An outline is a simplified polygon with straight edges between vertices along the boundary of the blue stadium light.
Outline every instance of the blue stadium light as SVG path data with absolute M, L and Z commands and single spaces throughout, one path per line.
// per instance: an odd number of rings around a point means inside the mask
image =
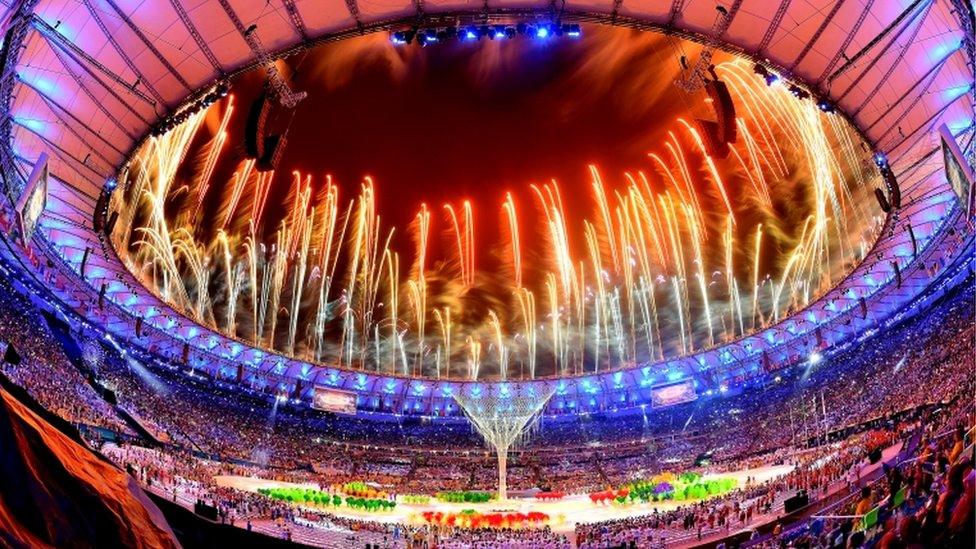
M 581 27 L 577 24 L 569 24 L 563 26 L 563 33 L 567 36 L 571 38 L 580 38 L 582 35 Z
M 819 352 L 815 351 L 809 355 L 808 360 L 809 364 L 815 365 L 821 362 L 823 358 Z
M 758 75 L 764 78 L 767 86 L 772 86 L 780 81 L 780 77 L 776 74 L 771 72 L 762 64 L 756 63 L 753 68 L 754 72 Z
M 536 28 L 535 35 L 538 38 L 543 39 L 547 39 L 551 33 L 551 28 L 547 25 L 543 24 Z
M 504 27 L 496 27 L 492 32 L 492 39 L 497 39 L 501 40 L 506 38 L 506 35 Z
M 791 84 L 788 89 L 792 95 L 797 98 L 803 100 L 809 98 L 810 94 L 795 84 Z
M 396 45 L 404 45 L 412 43 L 415 36 L 419 39 L 422 37 L 418 35 L 417 30 L 405 30 L 394 32 L 391 36 L 391 41 Z
M 423 47 L 424 46 L 438 42 L 438 38 L 435 30 L 430 29 L 422 33 L 418 33 L 418 39 Z
M 885 168 L 888 164 L 886 156 L 884 153 L 879 151 L 875 153 L 874 158 L 876 165 L 880 168 Z

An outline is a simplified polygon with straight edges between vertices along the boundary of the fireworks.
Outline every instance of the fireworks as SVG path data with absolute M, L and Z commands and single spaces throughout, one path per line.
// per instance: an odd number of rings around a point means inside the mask
M 647 164 L 619 177 L 588 165 L 591 215 L 571 219 L 557 181 L 500 192 L 497 205 L 485 207 L 459 197 L 453 202 L 421 206 L 405 231 L 384 222 L 375 197 L 383 182 L 365 178 L 355 196 L 343 197 L 333 178 L 293 171 L 285 210 L 272 216 L 266 207 L 271 188 L 283 174 L 255 172 L 253 160 L 242 161 L 227 182 L 214 181 L 214 165 L 225 152 L 226 128 L 234 110 L 229 97 L 215 137 L 208 143 L 193 181 L 176 188 L 177 172 L 203 122 L 204 113 L 140 148 L 123 175 L 120 228 L 113 237 L 122 257 L 147 286 L 182 313 L 229 336 L 305 360 L 391 374 L 477 379 L 509 379 L 599 371 L 691 353 L 750 333 L 780 319 L 826 291 L 869 246 L 881 224 L 865 199 L 870 165 L 856 149 L 857 137 L 843 122 L 781 89 L 769 88 L 740 61 L 717 66 L 737 102 L 739 139 L 727 160 L 712 159 L 694 125 L 681 117 L 671 123 L 665 140 L 647 154 Z M 220 191 L 213 240 L 202 242 L 200 226 L 206 195 Z M 480 239 L 477 223 L 497 219 L 503 231 L 498 243 Z M 193 198 L 174 215 L 163 207 L 183 194 Z M 783 209 L 803 220 L 796 227 L 784 226 Z

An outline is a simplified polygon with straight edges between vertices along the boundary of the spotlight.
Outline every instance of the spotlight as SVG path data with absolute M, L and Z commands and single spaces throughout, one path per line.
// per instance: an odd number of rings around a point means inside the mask
M 796 85 L 795 84 L 791 84 L 788 89 L 789 89 L 790 93 L 796 97 L 801 100 L 807 99 L 809 97 L 809 93 L 804 90 Z
M 814 352 L 810 354 L 808 360 L 809 364 L 814 365 L 815 365 L 822 361 L 822 355 L 818 352 L 814 351 Z
M 567 36 L 571 38 L 579 38 L 582 34 L 580 25 L 576 24 L 568 24 L 563 26 L 563 33 Z
M 507 38 L 504 26 L 497 26 L 492 29 L 490 36 L 491 39 L 499 39 L 499 40 Z
M 422 46 L 435 43 L 438 41 L 437 32 L 433 29 L 429 29 L 424 32 L 417 34 Z
M 822 111 L 829 114 L 835 112 L 835 107 L 830 101 L 826 100 L 822 100 L 818 102 L 818 108 Z
M 535 31 L 535 37 L 542 39 L 547 39 L 552 33 L 552 31 L 548 24 L 544 24 L 537 27 Z
M 476 27 L 472 26 L 468 26 L 459 30 L 458 36 L 460 40 L 465 41 L 473 41 L 478 39 L 479 37 Z
M 875 153 L 874 158 L 875 163 L 878 167 L 883 169 L 887 167 L 888 165 L 887 159 L 884 153 L 879 151 Z
M 405 31 L 395 31 L 391 36 L 391 40 L 393 44 L 400 45 L 404 45 L 408 43 Z
M 764 78 L 768 86 L 771 86 L 775 84 L 780 80 L 779 76 L 771 72 L 763 65 L 756 63 L 753 69 L 756 74 Z

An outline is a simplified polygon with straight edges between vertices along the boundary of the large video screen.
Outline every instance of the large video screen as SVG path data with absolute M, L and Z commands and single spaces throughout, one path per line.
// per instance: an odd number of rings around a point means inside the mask
M 22 238 L 25 243 L 30 241 L 40 217 L 46 206 L 48 190 L 48 169 L 47 156 L 42 154 L 35 166 L 17 205 L 18 214 Z
M 320 386 L 315 386 L 312 401 L 312 407 L 319 410 L 344 414 L 356 414 L 357 410 L 356 402 L 357 400 L 357 394 L 353 392 L 343 391 Z
M 974 174 L 972 168 L 967 164 L 963 154 L 950 130 L 943 124 L 939 129 L 947 180 L 955 193 L 960 204 L 965 210 L 970 218 L 974 215 Z
M 652 406 L 657 407 L 665 407 L 692 401 L 697 400 L 697 395 L 694 388 L 694 384 L 692 380 L 686 380 L 673 384 L 655 387 L 651 391 L 651 396 Z

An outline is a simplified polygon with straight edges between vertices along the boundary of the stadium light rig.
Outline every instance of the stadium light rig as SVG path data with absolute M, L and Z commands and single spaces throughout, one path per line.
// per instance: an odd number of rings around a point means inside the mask
M 758 75 L 764 78 L 767 86 L 772 86 L 780 81 L 780 76 L 774 73 L 769 71 L 765 66 L 759 63 L 756 63 L 753 68 L 754 72 Z
M 805 90 L 794 84 L 790 84 L 788 89 L 793 96 L 801 100 L 804 100 L 810 97 L 810 93 Z
M 426 46 L 449 41 L 456 39 L 461 42 L 476 42 L 486 38 L 490 40 L 510 40 L 520 36 L 532 39 L 543 41 L 556 37 L 564 37 L 576 40 L 582 36 L 582 29 L 579 24 L 571 23 L 526 23 L 522 22 L 517 24 L 471 25 L 451 26 L 419 29 L 415 28 L 391 32 L 390 40 L 394 45 L 401 46 L 416 43 L 422 46 Z
M 192 116 L 198 112 L 209 107 L 229 94 L 230 86 L 228 82 L 224 81 L 219 81 L 210 92 L 201 97 L 180 109 L 176 112 L 161 120 L 151 129 L 150 134 L 155 137 L 162 136 L 186 121 Z
M 824 99 L 819 101 L 817 105 L 820 110 L 825 113 L 830 114 L 835 112 L 835 105 L 828 100 Z
M 879 151 L 874 154 L 874 160 L 876 164 L 879 168 L 883 169 L 887 168 L 888 164 L 887 158 L 884 153 Z

